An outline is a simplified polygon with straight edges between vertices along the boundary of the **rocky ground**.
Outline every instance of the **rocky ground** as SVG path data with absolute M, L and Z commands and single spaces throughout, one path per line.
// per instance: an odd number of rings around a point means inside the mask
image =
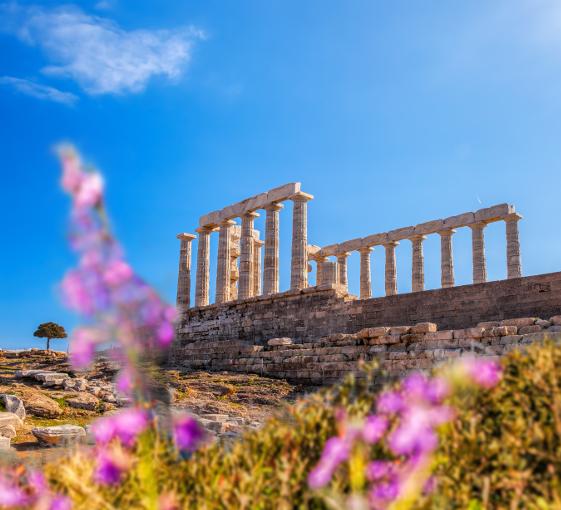
M 0 450 L 12 457 L 45 460 L 57 455 L 62 448 L 50 448 L 68 443 L 68 439 L 83 439 L 89 424 L 97 418 L 127 404 L 126 399 L 119 397 L 112 383 L 119 366 L 105 358 L 100 358 L 88 372 L 75 372 L 69 364 L 65 353 L 32 349 L 27 351 L 0 351 Z M 235 437 L 248 428 L 257 427 L 286 402 L 292 401 L 305 389 L 293 386 L 284 381 L 252 375 L 225 373 L 187 372 L 170 369 L 159 369 L 157 379 L 167 387 L 172 397 L 172 408 L 187 410 L 197 417 L 210 433 L 219 438 Z

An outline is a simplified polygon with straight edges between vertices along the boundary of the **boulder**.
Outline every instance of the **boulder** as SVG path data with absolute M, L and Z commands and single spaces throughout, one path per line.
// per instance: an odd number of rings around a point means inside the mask
M 45 383 L 61 381 L 61 385 L 64 380 L 69 378 L 69 375 L 67 373 L 55 372 L 44 371 L 37 373 L 33 376 L 37 381 Z
M 60 426 L 44 427 L 39 427 L 32 429 L 32 433 L 37 439 L 40 444 L 44 446 L 66 446 L 80 441 L 86 436 L 86 432 L 84 428 L 76 425 L 58 425 Z
M 23 424 L 22 420 L 14 413 L 6 412 L 0 412 L 0 428 L 7 426 L 12 426 L 16 429 L 19 429 Z
M 14 395 L 4 394 L 0 394 L 0 402 L 2 402 L 4 406 L 6 411 L 16 414 L 22 421 L 26 419 L 26 413 L 24 405 L 22 400 Z
M 99 404 L 99 400 L 94 396 L 88 393 L 83 392 L 68 398 L 65 400 L 68 405 L 73 408 L 94 411 L 98 408 Z
M 10 448 L 11 443 L 11 439 L 7 437 L 0 437 L 0 451 L 5 450 L 9 450 Z
M 50 418 L 55 418 L 60 416 L 63 411 L 57 402 L 39 391 L 34 391 L 23 397 L 24 403 L 28 414 L 39 417 Z
M 12 425 L 3 425 L 5 426 L 0 426 L 0 437 L 3 438 L 7 438 L 11 439 L 13 438 L 17 435 L 15 427 Z
M 64 390 L 84 391 L 87 389 L 88 385 L 87 381 L 82 378 L 70 378 L 64 380 L 62 384 Z

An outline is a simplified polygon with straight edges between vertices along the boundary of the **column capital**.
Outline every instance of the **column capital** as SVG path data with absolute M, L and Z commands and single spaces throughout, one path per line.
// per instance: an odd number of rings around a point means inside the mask
M 284 206 L 282 203 L 274 202 L 269 204 L 268 204 L 262 208 L 265 210 L 268 211 L 278 211 L 284 208 Z
M 362 247 L 357 250 L 359 253 L 363 253 L 366 254 L 371 253 L 374 249 L 374 247 L 370 246 L 364 246 L 366 247 Z
M 300 191 L 289 197 L 290 200 L 297 202 L 306 202 L 313 199 L 314 197 L 313 195 L 303 192 Z
M 399 241 L 388 241 L 383 244 L 384 247 L 392 247 L 394 248 L 400 244 Z
M 203 227 L 198 227 L 195 231 L 200 234 L 205 233 L 210 233 L 218 230 L 218 228 L 214 226 L 201 226 Z
M 512 213 L 504 217 L 504 220 L 505 222 L 518 221 L 523 218 L 523 216 L 515 212 L 516 213 Z
M 339 260 L 340 259 L 346 259 L 350 254 L 350 252 L 341 252 L 336 254 L 336 258 Z
M 254 239 L 254 245 L 255 245 L 259 247 L 263 246 L 265 243 L 265 241 L 258 239 Z
M 244 218 L 256 218 L 260 216 L 256 211 L 248 211 L 244 213 L 243 213 L 241 217 Z
M 182 241 L 191 241 L 195 239 L 196 239 L 196 235 L 195 235 L 188 233 L 179 233 L 181 234 L 177 234 L 176 238 Z
M 412 242 L 418 241 L 422 241 L 426 240 L 427 236 L 428 235 L 421 234 L 417 234 L 407 238 Z
M 446 229 L 436 232 L 442 237 L 447 237 L 452 235 L 456 233 L 456 229 L 452 229 L 454 228 L 450 229 Z
M 237 224 L 234 219 L 226 219 L 222 221 L 221 221 L 219 225 L 222 226 L 233 226 Z
M 488 224 L 488 222 L 484 221 L 480 221 L 468 225 L 468 227 L 472 229 L 473 230 L 481 229 L 485 228 Z

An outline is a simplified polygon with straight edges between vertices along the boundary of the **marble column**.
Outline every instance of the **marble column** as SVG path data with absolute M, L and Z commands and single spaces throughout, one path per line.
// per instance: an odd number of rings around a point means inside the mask
M 337 255 L 338 279 L 338 283 L 348 291 L 348 277 L 347 260 L 350 252 L 344 252 Z
M 395 249 L 399 242 L 395 241 L 391 241 L 385 244 L 384 243 L 385 253 L 385 290 L 386 296 L 395 295 L 397 294 L 397 271 L 396 264 Z
M 266 212 L 265 250 L 264 259 L 263 282 L 263 294 L 266 295 L 274 294 L 279 292 L 279 211 L 283 208 L 283 204 L 274 203 L 269 205 L 265 208 Z
M 452 236 L 457 231 L 453 229 L 449 229 L 438 232 L 441 238 L 441 284 L 442 288 L 453 287 L 455 283 L 454 272 L 454 267 L 452 249 Z
M 264 241 L 255 238 L 254 245 L 253 274 L 253 296 L 260 296 L 262 293 L 262 288 L 261 269 L 262 265 L 261 263 L 262 259 L 261 250 L 264 244 Z
M 246 212 L 242 218 L 241 243 L 241 251 L 239 269 L 238 299 L 247 299 L 253 296 L 253 271 L 254 249 L 253 227 L 255 218 L 259 216 L 256 212 Z
M 179 267 L 176 304 L 177 304 L 178 311 L 189 309 L 190 305 L 191 277 L 191 256 L 192 248 L 191 243 L 196 237 L 195 235 L 186 233 L 177 234 L 177 237 L 180 241 L 180 248 Z
M 469 225 L 472 231 L 472 251 L 473 273 L 473 284 L 482 283 L 487 282 L 487 277 L 485 253 L 484 238 L 484 229 L 486 226 L 486 222 L 481 222 Z
M 313 260 L 315 261 L 316 265 L 316 286 L 318 286 L 322 284 L 323 280 L 323 275 L 324 263 L 328 261 L 327 257 L 319 256 L 316 255 Z
M 424 291 L 424 265 L 423 242 L 427 237 L 423 235 L 416 235 L 409 240 L 412 242 L 412 292 Z
M 371 273 L 370 254 L 374 248 L 371 247 L 367 247 L 359 249 L 360 257 L 360 299 L 367 299 L 372 296 L 371 279 Z
M 201 306 L 205 306 L 209 304 L 209 291 L 210 269 L 210 235 L 213 229 L 209 227 L 201 227 L 196 230 L 199 235 L 198 240 L 197 263 L 195 298 L 195 303 L 197 307 Z
M 515 212 L 505 217 L 506 229 L 506 240 L 507 270 L 507 279 L 522 277 L 520 247 L 519 238 L 518 221 L 523 217 Z
M 232 227 L 236 222 L 232 220 L 225 220 L 220 225 L 219 235 L 218 256 L 216 279 L 216 286 L 215 303 L 220 304 L 230 300 L 230 285 L 231 263 L 231 235 Z
M 337 266 L 335 262 L 330 261 L 326 259 L 325 261 L 321 263 L 322 267 L 321 276 L 321 285 L 333 285 L 337 284 Z
M 241 226 L 236 224 L 231 229 L 231 235 L 230 258 L 231 262 L 230 269 L 230 300 L 237 300 L 238 296 L 238 283 L 239 277 L 238 260 L 240 256 L 240 248 Z
M 294 202 L 293 213 L 292 246 L 291 269 L 291 290 L 300 290 L 308 287 L 307 258 L 307 202 L 314 197 L 301 191 L 289 198 Z

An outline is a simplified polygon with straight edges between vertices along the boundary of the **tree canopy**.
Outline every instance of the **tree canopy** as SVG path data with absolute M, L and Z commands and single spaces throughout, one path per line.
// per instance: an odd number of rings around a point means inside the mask
M 50 339 L 55 338 L 60 339 L 68 337 L 64 327 L 56 323 L 52 322 L 48 322 L 40 324 L 34 334 L 35 337 L 43 338 L 47 338 L 47 351 L 50 347 Z

